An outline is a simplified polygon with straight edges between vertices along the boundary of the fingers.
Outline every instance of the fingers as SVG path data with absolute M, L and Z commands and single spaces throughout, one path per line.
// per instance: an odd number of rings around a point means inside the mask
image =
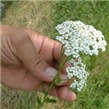
M 59 43 L 55 41 L 53 41 L 53 40 L 46 37 L 40 36 L 40 34 L 38 37 L 41 37 L 42 43 L 40 40 L 39 42 L 43 44 L 39 44 L 37 45 L 41 45 L 39 50 L 40 54 L 44 54 L 43 55 L 39 55 L 39 54 L 36 49 L 36 44 L 34 47 L 34 43 L 31 40 L 29 36 L 28 37 L 23 34 L 22 38 L 23 36 L 24 38 L 18 42 L 17 48 L 18 52 L 18 56 L 21 62 L 23 62 L 24 66 L 36 77 L 41 80 L 46 82 L 50 82 L 53 81 L 56 76 L 58 71 L 54 68 L 51 66 L 50 66 L 53 61 L 53 56 L 52 58 L 55 43 Z M 58 50 L 61 48 L 59 47 L 56 49 Z M 33 37 L 34 41 L 35 40 L 37 39 Z M 68 79 L 67 75 L 63 76 L 66 77 Z M 34 32 L 34 35 L 37 35 L 39 34 L 35 34 Z M 31 35 L 33 35 L 33 34 L 31 32 Z M 47 62 L 45 61 L 46 59 L 47 61 Z M 41 38 L 37 38 L 39 39 Z M 49 42 L 49 46 L 48 44 Z M 37 44 L 37 41 L 36 42 Z M 62 79 L 63 81 L 63 78 Z
M 58 71 L 47 63 L 38 53 L 35 48 L 30 38 L 27 34 L 23 34 L 22 38 L 21 36 L 20 39 L 16 40 L 18 41 L 16 46 L 17 54 L 17 55 L 19 59 L 24 65 L 25 68 L 37 78 L 41 80 L 46 82 L 50 82 L 53 81 L 56 76 Z M 42 43 L 46 42 L 45 43 L 49 41 L 42 41 L 44 42 Z M 47 53 L 43 53 L 44 56 Z M 47 39 L 45 38 L 45 40 L 49 40 Z M 43 43 L 42 45 L 43 47 Z M 41 52 L 43 52 L 42 50 Z M 48 57 L 49 59 L 49 56 Z M 67 75 L 66 76 L 67 78 Z
M 16 46 L 17 51 L 18 55 L 17 53 L 19 59 L 24 65 L 26 68 L 27 69 L 36 77 L 43 81 L 50 82 L 53 80 L 53 76 L 54 78 L 57 72 L 57 70 L 55 69 L 47 63 L 46 62 L 41 56 L 40 58 L 40 56 L 37 52 L 31 40 L 27 35 L 25 37 L 24 34 L 21 38 L 23 39 L 18 40 L 18 42 Z
M 58 62 L 59 60 L 59 58 L 61 50 L 62 44 L 59 42 L 51 39 L 42 35 L 41 35 L 34 31 L 29 29 L 25 29 L 25 30 L 29 35 L 29 36 L 31 39 L 35 47 L 38 52 L 38 54 L 39 52 L 41 56 L 50 64 L 52 64 L 51 61 L 55 61 L 54 60 Z
M 59 98 L 67 101 L 74 101 L 76 98 L 76 94 L 74 92 L 70 91 L 69 87 L 68 86 L 64 86 L 60 87 L 54 86 L 55 87 L 51 88 L 49 92 L 48 93 L 48 94 Z M 50 86 L 46 83 L 43 83 L 43 87 L 43 88 L 42 88 L 42 85 L 41 85 L 35 90 L 42 92 L 43 92 L 43 90 L 44 87 L 45 90 L 47 91 L 49 87 Z
M 74 101 L 76 98 L 76 94 L 74 92 L 70 91 L 69 87 L 65 86 L 61 87 L 60 87 L 58 91 L 58 97 L 61 99 L 68 101 Z
M 27 30 L 25 31 L 29 34 L 32 41 L 34 45 L 36 50 L 38 50 L 38 53 L 40 53 L 40 56 L 43 57 L 44 61 L 45 59 L 46 61 L 49 65 L 55 66 L 56 69 L 59 70 L 60 66 L 58 63 L 61 51 L 62 44 L 49 38 L 36 33 L 35 31 L 31 30 Z M 66 67 L 70 66 L 71 65 L 68 61 L 63 68 L 62 71 L 62 75 L 60 75 L 61 77 L 61 81 L 62 79 L 61 83 L 57 84 L 56 82 L 57 85 L 64 85 L 64 83 L 67 84 L 71 84 L 71 80 L 72 81 L 71 79 L 70 82 L 66 74 Z M 57 76 L 53 74 L 57 74 L 53 72 L 55 71 L 51 71 L 50 69 L 45 70 L 48 71 L 47 74 L 52 77 L 53 77 Z M 66 58 L 63 54 L 62 59 L 64 62 Z M 56 64 L 53 64 L 54 60 Z M 64 77 L 66 78 L 63 78 Z

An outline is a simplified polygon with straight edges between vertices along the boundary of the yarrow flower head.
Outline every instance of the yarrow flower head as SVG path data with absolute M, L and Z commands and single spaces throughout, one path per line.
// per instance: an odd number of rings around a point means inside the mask
M 85 69 L 85 64 L 82 63 L 82 59 L 80 53 L 83 53 L 87 55 L 94 55 L 92 54 L 98 55 L 99 50 L 105 51 L 106 44 L 107 44 L 104 38 L 104 36 L 101 31 L 95 29 L 93 26 L 89 25 L 85 25 L 83 22 L 79 21 L 66 21 L 56 26 L 56 30 L 58 31 L 59 35 L 60 36 L 56 36 L 56 39 L 61 42 L 64 46 L 65 47 L 65 51 L 64 53 L 67 57 L 69 56 L 73 58 L 69 61 L 73 64 L 72 65 L 71 67 L 67 67 L 66 70 L 67 74 L 69 78 L 76 77 L 76 78 L 73 83 L 72 83 L 70 87 L 73 89 L 77 89 L 77 91 L 81 91 L 82 89 L 86 84 L 87 79 L 89 74 Z M 76 58 L 78 58 L 78 61 L 76 62 L 73 60 Z

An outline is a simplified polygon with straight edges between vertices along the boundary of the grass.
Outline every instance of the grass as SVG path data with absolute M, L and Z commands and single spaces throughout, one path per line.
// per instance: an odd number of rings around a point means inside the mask
M 107 48 L 106 52 L 101 52 L 98 56 L 94 56 L 91 58 L 86 56 L 84 61 L 87 63 L 87 68 L 90 72 L 91 74 L 88 80 L 87 85 L 82 91 L 82 92 L 77 93 L 77 100 L 73 102 L 68 102 L 54 98 L 58 102 L 54 103 L 46 103 L 43 107 L 42 109 L 109 109 L 109 2 L 107 1 L 93 1 L 95 0 L 87 1 L 82 1 L 84 0 L 78 1 L 48 1 L 44 0 L 46 1 L 27 1 L 29 2 L 20 1 L 14 2 L 16 1 L 10 2 L 11 3 L 5 1 L 4 5 L 5 4 L 9 3 L 10 5 L 3 10 L 5 10 L 1 20 L 2 24 L 7 24 L 17 26 L 26 27 L 34 29 L 45 35 L 54 39 L 56 35 L 57 34 L 55 29 L 54 28 L 57 24 L 61 23 L 66 20 L 80 20 L 87 24 L 91 24 L 92 25 L 96 28 L 102 31 L 108 44 L 107 43 Z M 30 92 L 18 91 L 11 89 L 5 86 L 2 86 L 2 97 L 1 104 L 2 102 L 1 108 L 4 109 L 37 109 L 37 96 L 39 96 L 43 98 L 43 94 L 34 92 Z

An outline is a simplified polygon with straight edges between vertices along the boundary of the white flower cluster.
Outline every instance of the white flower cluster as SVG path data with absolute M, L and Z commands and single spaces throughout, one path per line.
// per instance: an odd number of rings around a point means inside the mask
M 63 53 L 67 56 L 69 56 L 73 58 L 69 61 L 74 65 L 71 67 L 66 68 L 66 72 L 67 72 L 69 78 L 76 77 L 76 79 L 71 85 L 71 86 L 74 90 L 76 88 L 80 92 L 84 85 L 85 86 L 87 78 L 89 74 L 85 69 L 85 65 L 82 62 L 82 58 L 81 60 L 80 54 L 81 52 L 87 55 L 94 55 L 92 54 L 98 55 L 98 52 L 100 48 L 103 51 L 105 51 L 106 42 L 103 35 L 101 31 L 97 30 L 92 26 L 88 25 L 85 25 L 83 22 L 79 21 L 66 21 L 61 24 L 59 24 L 56 28 L 56 29 L 60 35 L 55 38 L 62 43 L 65 47 L 65 52 Z M 75 63 L 74 58 L 78 58 L 78 62 L 76 62 Z
M 81 90 L 84 86 L 85 84 L 86 86 L 86 82 L 89 74 L 85 69 L 85 64 L 82 63 L 82 61 L 81 57 L 79 57 L 77 62 L 75 62 L 73 58 L 70 60 L 70 63 L 74 65 L 70 67 L 68 67 L 67 66 L 66 71 L 68 75 L 69 79 L 72 79 L 70 78 L 75 77 L 76 78 L 73 83 L 72 83 L 70 87 L 74 89 L 77 89 L 78 91 L 82 91 Z

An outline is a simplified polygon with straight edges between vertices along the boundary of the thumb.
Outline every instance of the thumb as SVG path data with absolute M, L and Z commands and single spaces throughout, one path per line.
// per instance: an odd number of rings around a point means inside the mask
M 53 81 L 53 80 L 55 77 L 57 73 L 57 70 L 55 69 L 51 66 L 41 57 L 40 56 L 36 50 L 29 36 L 28 35 L 27 33 L 26 35 L 24 35 L 20 38 L 23 38 L 19 40 L 16 46 L 17 50 L 18 57 L 21 62 L 23 63 L 25 68 L 30 72 L 37 78 L 41 80 L 46 82 L 50 82 Z

